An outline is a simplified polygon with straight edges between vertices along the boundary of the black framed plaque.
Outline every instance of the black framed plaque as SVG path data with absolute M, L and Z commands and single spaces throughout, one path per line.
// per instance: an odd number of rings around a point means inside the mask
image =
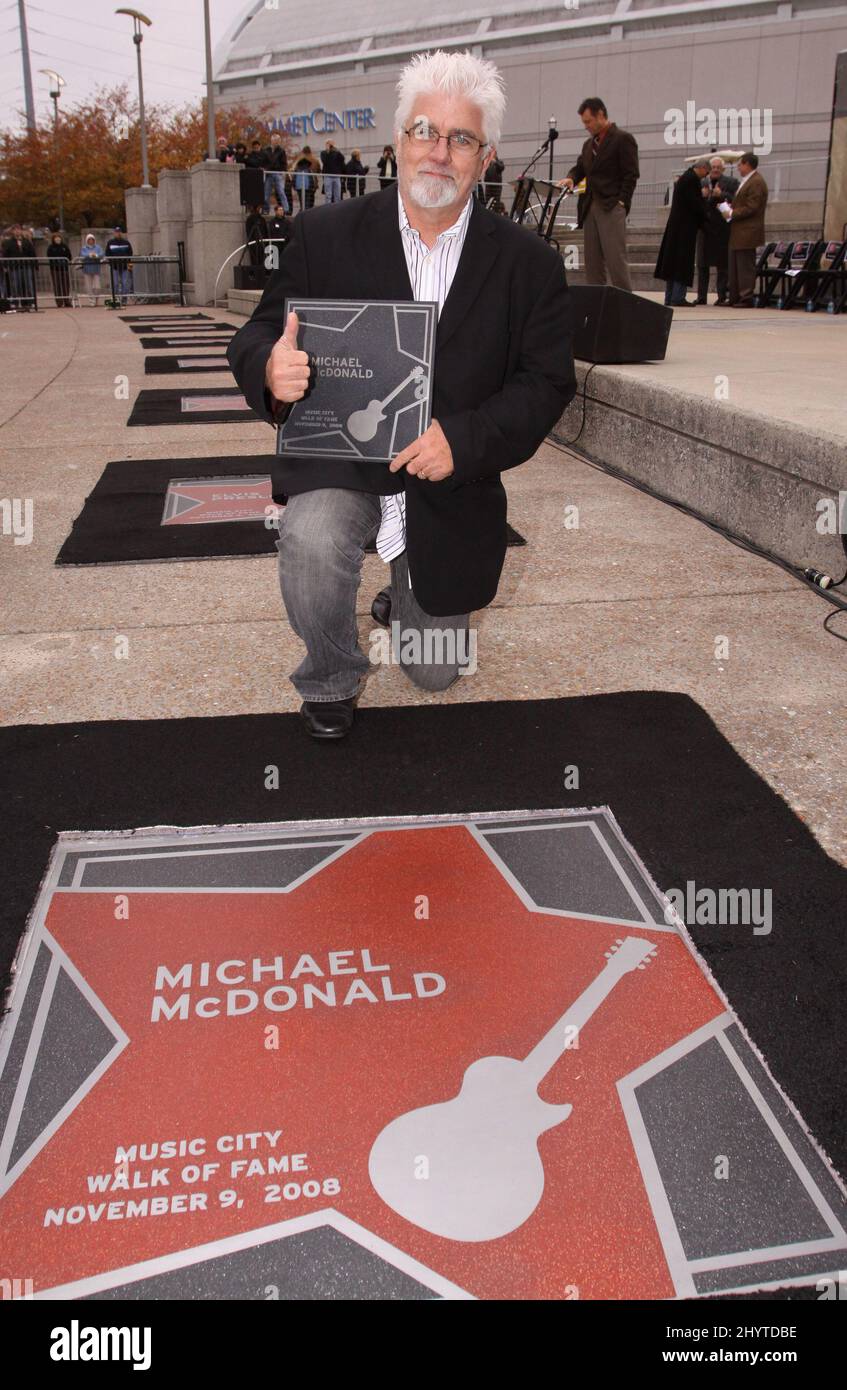
M 298 347 L 310 355 L 313 376 L 306 396 L 295 404 L 278 430 L 277 454 L 388 462 L 420 436 L 431 422 L 434 347 L 437 322 L 437 304 L 431 302 L 287 299 L 284 313 L 297 312 L 299 322 Z

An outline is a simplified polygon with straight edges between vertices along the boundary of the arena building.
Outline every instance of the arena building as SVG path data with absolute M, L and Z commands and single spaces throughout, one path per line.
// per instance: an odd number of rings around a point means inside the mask
M 330 137 L 346 152 L 358 146 L 373 175 L 381 147 L 392 142 L 397 72 L 412 53 L 432 48 L 469 49 L 498 63 L 507 83 L 508 108 L 500 150 L 508 178 L 515 176 L 545 138 L 553 116 L 561 136 L 555 147 L 554 175 L 561 176 L 573 162 L 584 137 L 576 106 L 585 95 L 600 95 L 612 119 L 635 134 L 641 153 L 641 179 L 635 207 L 660 207 L 669 183 L 691 153 L 704 148 L 757 148 L 774 198 L 813 202 L 822 199 L 826 175 L 836 54 L 847 47 L 847 4 L 842 0 L 715 0 L 679 4 L 671 0 L 566 0 L 554 3 L 495 0 L 421 17 L 400 0 L 325 0 L 317 6 L 312 0 L 251 0 L 217 48 L 213 65 L 218 103 L 274 104 L 269 126 L 287 131 L 296 149 L 306 143 L 319 150 Z

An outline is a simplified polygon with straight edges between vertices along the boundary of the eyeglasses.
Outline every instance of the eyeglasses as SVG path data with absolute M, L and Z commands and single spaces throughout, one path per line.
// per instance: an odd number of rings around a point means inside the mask
M 449 151 L 462 155 L 475 156 L 483 149 L 487 148 L 487 144 L 465 130 L 455 130 L 446 135 L 441 135 L 426 119 L 420 119 L 404 131 L 409 141 L 420 147 L 434 148 L 444 138 Z

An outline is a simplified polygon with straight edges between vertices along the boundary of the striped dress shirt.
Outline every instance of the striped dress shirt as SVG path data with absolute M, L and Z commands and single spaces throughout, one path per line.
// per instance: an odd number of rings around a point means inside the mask
M 449 292 L 459 263 L 467 231 L 473 198 L 471 195 L 456 222 L 440 234 L 431 250 L 422 241 L 418 232 L 410 225 L 402 199 L 398 197 L 400 232 L 410 280 L 415 301 L 437 302 L 439 315 Z M 377 552 L 386 563 L 402 553 L 406 545 L 406 492 L 380 497 L 382 517 L 376 542 Z

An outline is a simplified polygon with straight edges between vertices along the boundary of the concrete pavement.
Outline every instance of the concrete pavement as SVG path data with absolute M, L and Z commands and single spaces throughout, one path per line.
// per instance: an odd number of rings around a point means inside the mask
M 829 606 L 777 568 L 750 556 L 679 513 L 547 445 L 533 461 L 506 475 L 511 520 L 530 544 L 509 551 L 497 602 L 477 617 L 479 669 L 442 696 L 423 696 L 392 665 L 373 668 L 361 706 L 564 696 L 623 689 L 683 690 L 701 703 L 742 755 L 784 796 L 832 855 L 847 864 L 844 645 L 821 630 Z M 52 561 L 89 492 L 109 460 L 271 453 L 273 435 L 265 424 L 177 426 L 126 430 L 125 422 L 137 390 L 166 383 L 143 376 L 143 351 L 124 323 L 104 309 L 79 309 L 4 318 L 0 326 L 6 398 L 0 426 L 0 496 L 34 499 L 33 543 L 17 547 L 9 535 L 0 537 L 4 603 L 0 697 L 4 724 L 291 711 L 300 703 L 287 678 L 301 649 L 282 612 L 273 558 L 57 569 Z M 370 599 L 385 581 L 385 566 L 367 556 L 359 602 L 361 642 L 368 649 Z M 692 374 L 695 329 L 689 325 L 677 338 Z M 187 387 L 232 384 L 212 374 L 179 378 Z M 129 638 L 127 659 L 116 658 L 118 635 Z M 680 767 L 680 794 L 697 796 Z M 795 393 L 812 390 L 804 367 Z M 687 311 L 695 318 L 729 311 Z M 741 334 L 766 335 L 751 323 Z

